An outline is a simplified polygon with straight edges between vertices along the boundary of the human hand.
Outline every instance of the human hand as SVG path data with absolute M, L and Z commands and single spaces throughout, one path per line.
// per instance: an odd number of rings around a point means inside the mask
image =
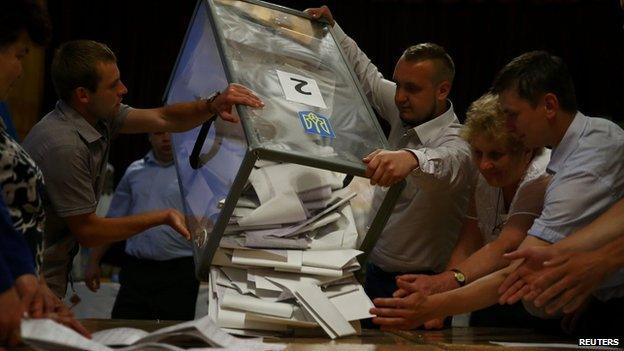
M 49 313 L 45 315 L 44 314 L 43 318 L 48 318 L 53 320 L 70 328 L 84 336 L 91 339 L 91 333 L 77 320 L 75 318 L 72 313 L 71 315 L 55 313 Z
M 14 286 L 16 291 L 22 302 L 25 309 L 29 316 L 35 318 L 40 318 L 44 311 L 45 303 L 43 292 L 42 292 L 39 280 L 34 274 L 25 274 L 15 279 Z
M 378 149 L 363 158 L 363 162 L 367 164 L 365 175 L 370 181 L 370 185 L 390 186 L 401 181 L 414 169 L 419 166 L 416 157 L 410 151 L 404 150 L 392 151 Z
M 101 270 L 100 263 L 91 259 L 90 258 L 85 269 L 85 283 L 89 290 L 96 292 L 100 289 Z
M 418 291 L 426 295 L 430 295 L 435 293 L 439 293 L 454 289 L 459 287 L 451 272 L 445 272 L 435 275 L 407 274 L 396 276 L 398 289 L 393 293 L 393 297 L 404 297 L 414 292 Z
M 73 329 L 84 336 L 90 338 L 91 336 L 90 332 L 76 320 L 69 307 L 64 303 L 52 292 L 43 278 L 39 279 L 40 292 L 43 296 L 44 300 L 44 312 L 41 316 L 41 318 L 50 318 Z
M 378 298 L 373 301 L 376 307 L 371 309 L 370 313 L 377 316 L 371 319 L 374 324 L 380 325 L 382 330 L 397 329 L 414 329 L 433 319 L 432 313 L 435 307 L 428 297 L 418 292 L 416 292 L 402 298 Z
M 239 84 L 232 83 L 213 100 L 209 107 L 212 113 L 217 114 L 222 119 L 226 121 L 235 123 L 239 121 L 238 117 L 232 113 L 232 108 L 235 104 L 259 108 L 264 106 L 264 103 L 249 89 Z
M 512 272 L 506 278 L 500 286 L 498 291 L 501 295 L 499 299 L 499 304 L 514 304 L 523 298 L 530 297 L 531 289 L 530 284 L 539 276 L 539 271 L 543 269 L 543 263 L 560 253 L 552 246 L 529 246 L 503 255 L 504 258 L 511 260 L 523 259 L 522 263 Z
M 324 5 L 319 8 L 310 8 L 303 11 L 308 14 L 314 18 L 315 19 L 325 19 L 332 27 L 335 25 L 335 21 L 332 14 L 330 10 L 327 6 Z
M 561 310 L 566 314 L 570 314 L 580 308 L 583 304 L 613 270 L 597 249 L 593 251 L 562 254 L 543 263 L 544 267 L 536 279 L 531 283 L 532 293 L 529 297 L 534 300 L 535 307 L 545 307 L 546 314 L 554 314 Z
M 184 215 L 177 210 L 173 209 L 168 209 L 167 211 L 166 224 L 171 227 L 188 240 L 191 240 L 191 235 L 187 228 Z

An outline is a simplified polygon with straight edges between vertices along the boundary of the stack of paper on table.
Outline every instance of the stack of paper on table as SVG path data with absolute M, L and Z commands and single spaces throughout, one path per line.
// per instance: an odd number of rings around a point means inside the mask
M 200 319 L 179 324 L 149 333 L 142 330 L 131 328 L 114 328 L 93 333 L 92 339 L 88 339 L 73 330 L 50 319 L 23 319 L 21 325 L 21 336 L 23 341 L 34 348 L 40 350 L 54 350 L 103 351 L 122 350 L 126 351 L 137 350 L 170 350 L 174 351 L 188 349 L 179 347 L 183 345 L 201 346 L 193 350 L 206 350 L 221 349 L 266 351 L 271 350 L 283 350 L 285 345 L 264 343 L 259 339 L 242 339 L 231 336 L 216 325 L 208 316 Z
M 343 188 L 341 177 L 332 172 L 298 165 L 265 163 L 251 173 L 249 186 L 245 190 L 230 220 L 230 224 L 213 259 L 210 276 L 209 315 L 220 326 L 243 334 L 250 331 L 287 332 L 299 328 L 321 328 L 332 338 L 355 334 L 359 326 L 359 320 L 372 317 L 368 312 L 373 305 L 352 273 L 360 268 L 356 257 L 363 252 L 356 250 L 358 235 L 349 201 L 356 195 Z

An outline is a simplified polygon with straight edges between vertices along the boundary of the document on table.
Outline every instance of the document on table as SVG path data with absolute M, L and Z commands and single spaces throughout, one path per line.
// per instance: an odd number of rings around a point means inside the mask
M 130 328 L 122 327 L 120 328 L 108 329 L 93 333 L 92 336 L 92 340 L 101 344 L 109 346 L 128 346 L 133 344 L 145 337 L 150 333 L 136 328 Z
M 70 350 L 99 351 L 111 351 L 112 349 L 106 346 L 86 338 L 73 330 L 50 319 L 23 319 L 21 323 L 21 335 L 22 339 L 26 344 L 35 346 L 36 348 L 46 350 Z
M 173 337 L 190 337 L 203 340 L 207 346 L 213 346 L 237 349 L 256 350 L 281 350 L 286 346 L 278 344 L 266 344 L 253 340 L 238 339 L 223 331 L 207 317 L 179 324 L 148 333 L 132 328 L 116 328 L 102 331 L 95 334 L 93 340 L 88 339 L 69 328 L 49 319 L 23 319 L 21 326 L 21 335 L 24 342 L 39 349 L 50 350 L 95 351 L 109 351 L 113 350 L 100 342 L 105 342 L 110 345 L 132 345 L 121 350 L 145 349 L 149 342 L 151 349 L 182 350 L 174 346 L 157 342 Z

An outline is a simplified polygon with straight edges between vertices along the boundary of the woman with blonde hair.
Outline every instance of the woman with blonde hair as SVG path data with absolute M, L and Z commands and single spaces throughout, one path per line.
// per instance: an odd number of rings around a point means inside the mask
M 436 275 L 404 275 L 397 277 L 398 290 L 393 294 L 394 298 L 406 298 L 415 291 L 422 296 L 441 293 L 459 288 L 489 274 L 507 266 L 510 262 L 503 258 L 503 254 L 517 248 L 525 237 L 535 218 L 539 217 L 542 210 L 544 193 L 550 177 L 545 171 L 550 157 L 550 151 L 526 148 L 518 138 L 507 130 L 505 117 L 500 108 L 497 95 L 487 93 L 473 103 L 467 112 L 467 119 L 461 136 L 471 145 L 473 161 L 480 173 L 458 241 L 445 271 Z M 509 314 L 509 309 L 502 311 L 491 310 L 473 314 L 470 325 L 491 326 L 516 326 L 531 317 L 523 311 L 521 304 L 513 307 L 521 311 Z M 438 328 L 442 326 L 441 320 L 435 319 L 425 323 L 426 328 Z M 505 315 L 508 323 L 502 320 Z M 425 303 L 420 309 L 427 308 Z

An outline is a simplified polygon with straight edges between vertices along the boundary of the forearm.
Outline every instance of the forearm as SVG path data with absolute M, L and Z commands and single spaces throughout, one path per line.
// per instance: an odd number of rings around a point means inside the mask
M 471 283 L 491 273 L 503 268 L 509 264 L 509 260 L 505 260 L 502 256 L 506 251 L 505 247 L 496 242 L 492 242 L 482 247 L 482 248 L 475 252 L 462 262 L 451 268 L 456 268 L 462 272 L 466 277 L 467 283 Z
M 429 311 L 428 320 L 466 313 L 485 308 L 497 303 L 499 296 L 497 291 L 499 286 L 510 272 L 508 268 L 497 271 L 478 280 L 466 286 L 439 294 L 435 294 L 428 297 L 430 305 L 433 308 Z
M 155 226 L 166 224 L 168 219 L 170 210 L 158 210 L 130 216 L 114 218 L 97 217 L 94 213 L 89 216 L 78 226 L 69 225 L 72 232 L 77 238 L 81 245 L 88 247 L 94 247 L 112 243 L 117 241 L 121 241 Z
M 112 245 L 111 244 L 107 244 L 101 246 L 93 247 L 90 252 L 89 258 L 89 262 L 98 265 L 100 264 L 101 260 L 106 253 Z
M 607 272 L 612 273 L 619 269 L 624 268 L 624 235 L 598 249 L 596 253 L 601 257 L 604 257 L 607 262 L 609 268 Z
M 457 243 L 454 248 L 446 268 L 449 269 L 455 268 L 477 251 L 483 246 L 483 240 L 482 235 L 478 226 L 478 221 L 473 218 L 465 218 L 459 236 Z
M 458 266 L 457 268 L 463 272 L 466 277 L 468 283 L 476 280 L 509 265 L 510 261 L 502 256 L 506 253 L 517 249 L 526 237 L 526 233 L 534 221 L 534 217 L 530 215 L 518 214 L 513 214 L 507 221 L 498 237 L 493 241 L 482 247 Z
M 214 116 L 214 113 L 212 112 L 211 103 L 206 100 L 198 100 L 198 101 L 178 103 L 162 107 L 157 109 L 164 123 L 163 131 L 174 132 L 181 132 L 193 128 Z

